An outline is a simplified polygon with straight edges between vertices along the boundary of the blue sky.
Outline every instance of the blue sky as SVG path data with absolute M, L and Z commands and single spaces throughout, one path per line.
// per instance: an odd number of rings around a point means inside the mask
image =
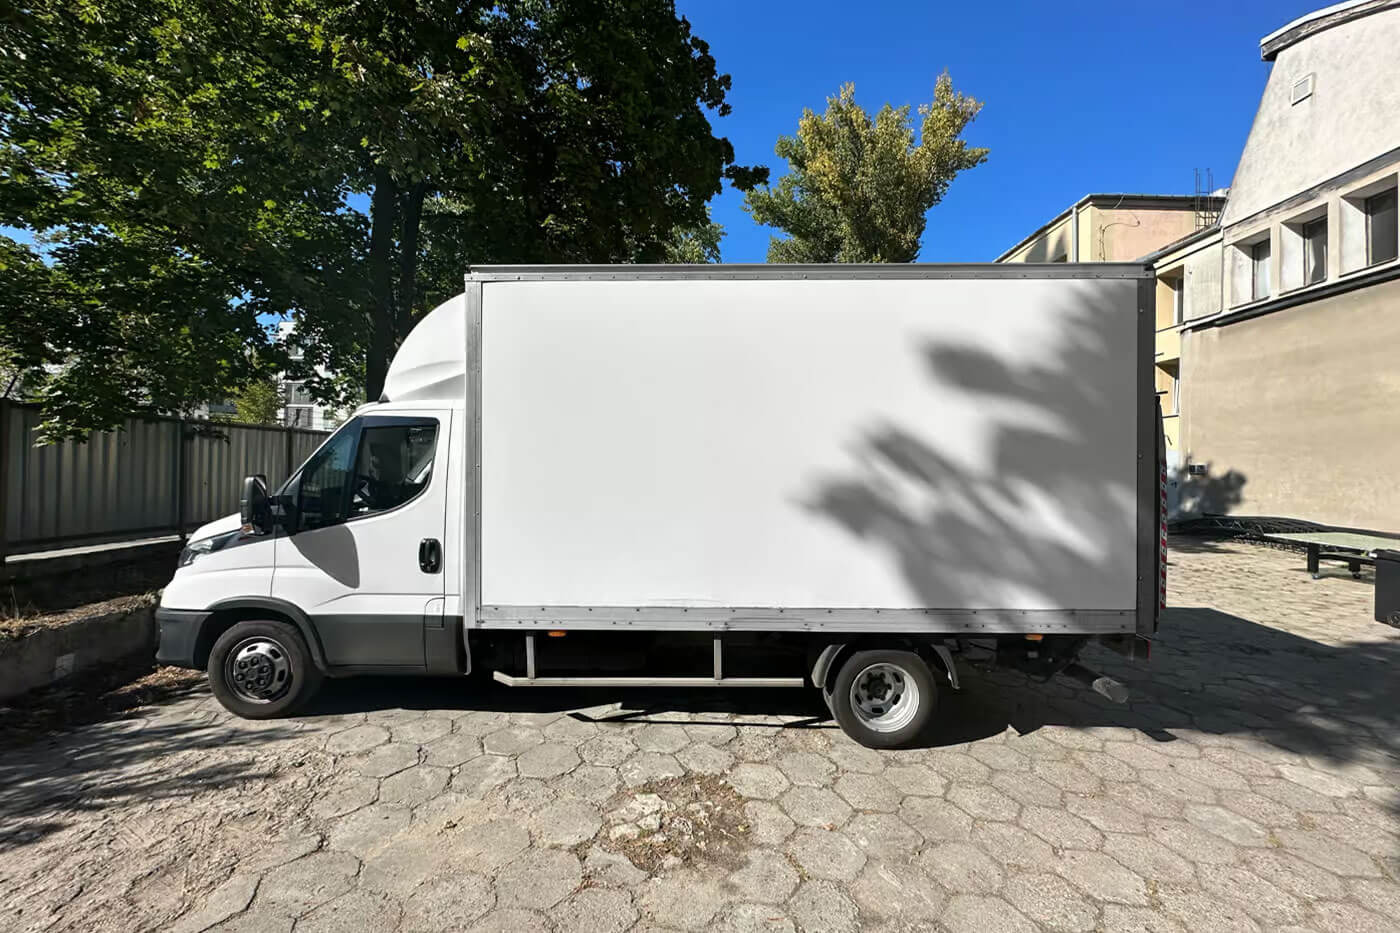
M 948 68 L 958 89 L 986 102 L 966 136 L 971 143 L 991 148 L 989 162 L 956 179 L 944 201 L 931 210 L 921 261 L 988 261 L 1087 192 L 1193 193 L 1195 168 L 1213 168 L 1217 187 L 1230 183 L 1270 67 L 1259 59 L 1258 39 L 1327 0 L 1235 0 L 1192 2 L 955 3 L 819 0 L 676 0 L 679 10 L 710 45 L 721 70 L 733 75 L 732 116 L 713 120 L 717 132 L 732 139 L 739 162 L 784 168 L 771 151 L 778 135 L 794 132 L 803 107 L 821 110 L 843 82 L 855 81 L 858 100 L 868 109 L 930 100 L 936 75 Z M 713 202 L 713 217 L 725 226 L 724 262 L 763 261 L 771 229 L 757 227 L 741 209 L 742 196 L 728 189 Z

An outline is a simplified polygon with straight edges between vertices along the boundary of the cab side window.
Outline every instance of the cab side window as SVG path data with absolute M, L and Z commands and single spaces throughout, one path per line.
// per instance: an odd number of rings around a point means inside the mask
M 310 530 L 337 524 L 345 519 L 356 446 L 360 432 L 356 423 L 352 422 L 346 426 L 313 456 L 302 471 L 297 492 L 297 531 Z
M 414 498 L 427 487 L 431 477 L 437 433 L 437 421 L 430 419 L 394 418 L 390 424 L 377 425 L 370 420 L 362 432 L 355 464 L 348 516 L 352 518 L 398 507 Z

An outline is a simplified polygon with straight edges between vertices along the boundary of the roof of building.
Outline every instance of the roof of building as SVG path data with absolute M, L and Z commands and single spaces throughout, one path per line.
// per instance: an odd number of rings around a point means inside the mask
M 999 255 L 995 261 L 1000 262 L 1056 225 L 1077 210 L 1083 207 L 1111 202 L 1110 209 L 1125 207 L 1130 209 L 1169 208 L 1184 210 L 1194 210 L 1199 201 L 1207 203 L 1211 210 L 1218 209 L 1223 206 L 1225 197 L 1215 193 L 1199 198 L 1194 195 L 1176 195 L 1129 193 L 1092 193 L 1086 195 L 1056 215 Z
M 1197 241 L 1206 239 L 1220 234 L 1221 228 L 1218 221 L 1209 225 L 1196 230 L 1141 257 L 1134 261 L 1150 264 Z
M 1304 39 L 1330 28 L 1384 10 L 1400 7 L 1400 0 L 1347 0 L 1341 3 L 1319 9 L 1296 19 L 1261 39 L 1261 59 L 1272 62 L 1280 52 Z

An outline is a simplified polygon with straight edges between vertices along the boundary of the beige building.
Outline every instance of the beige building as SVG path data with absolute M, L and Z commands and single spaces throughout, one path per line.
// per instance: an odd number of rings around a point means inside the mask
M 1137 259 L 1214 222 L 1224 202 L 1222 196 L 1196 197 L 1187 195 L 1089 194 L 1056 216 L 997 258 L 997 262 L 1071 262 L 1126 261 Z
M 1272 68 L 1226 203 L 1201 206 L 1192 198 L 1090 195 L 1003 254 L 999 261 L 1106 261 L 1143 259 L 1157 274 L 1155 371 L 1173 477 L 1173 508 L 1182 513 L 1289 517 L 1345 527 L 1400 532 L 1400 486 L 1393 466 L 1400 461 L 1400 271 L 1397 191 L 1400 177 L 1400 0 L 1353 0 L 1305 16 L 1261 39 L 1261 55 Z M 1210 224 L 1209 210 L 1222 211 Z
M 1178 448 L 1189 464 L 1182 504 L 1189 507 L 1189 489 L 1200 490 L 1198 510 L 1296 518 L 1340 526 L 1400 532 L 1400 488 L 1394 465 L 1400 462 L 1400 262 L 1397 258 L 1397 185 L 1400 168 L 1400 0 L 1362 0 L 1327 8 L 1295 21 L 1261 40 L 1262 58 L 1273 65 L 1216 233 L 1158 255 L 1159 299 L 1184 273 L 1188 284 L 1179 327 Z M 1215 274 L 1219 296 L 1209 301 L 1189 285 Z

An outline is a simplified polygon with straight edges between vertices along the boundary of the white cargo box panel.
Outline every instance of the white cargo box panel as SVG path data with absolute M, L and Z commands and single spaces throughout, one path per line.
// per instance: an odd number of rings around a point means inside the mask
M 477 536 L 480 620 L 502 624 L 655 622 L 684 627 L 764 628 L 786 621 L 803 626 L 1049 631 L 1132 631 L 1138 603 L 1142 496 L 1143 426 L 1142 271 L 1109 266 L 1101 277 L 761 277 L 472 276 L 468 283 L 468 352 L 480 369 L 468 381 L 468 410 L 480 418 Z

